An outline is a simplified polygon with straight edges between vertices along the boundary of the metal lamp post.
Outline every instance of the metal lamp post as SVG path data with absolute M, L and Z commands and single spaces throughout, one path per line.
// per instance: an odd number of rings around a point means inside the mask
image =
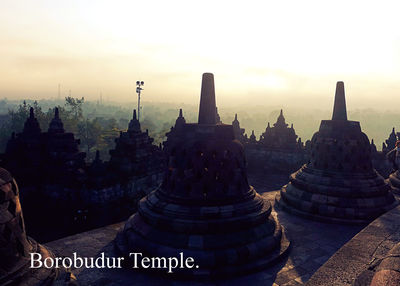
M 143 85 L 144 87 L 144 81 L 136 81 L 136 92 L 138 95 L 138 108 L 137 117 L 139 118 L 137 118 L 139 121 L 140 113 L 140 101 L 141 91 L 145 89 L 142 88 Z

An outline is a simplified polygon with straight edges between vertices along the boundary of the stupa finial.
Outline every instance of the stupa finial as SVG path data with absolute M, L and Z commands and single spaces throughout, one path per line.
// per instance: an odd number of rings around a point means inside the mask
M 335 96 L 334 107 L 333 111 L 332 120 L 347 120 L 346 102 L 345 99 L 344 83 L 342 81 L 338 81 L 336 87 L 336 91 Z
M 212 73 L 204 73 L 202 77 L 201 97 L 200 100 L 199 114 L 198 123 L 201 124 L 216 124 L 216 103 L 215 96 L 214 77 Z

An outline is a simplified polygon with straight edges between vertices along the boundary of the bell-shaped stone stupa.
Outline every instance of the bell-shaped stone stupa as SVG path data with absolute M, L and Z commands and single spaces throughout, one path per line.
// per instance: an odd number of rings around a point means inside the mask
M 310 162 L 290 176 L 290 182 L 282 188 L 276 199 L 277 205 L 281 208 L 296 215 L 301 215 L 311 219 L 339 223 L 361 224 L 369 222 L 383 213 L 393 208 L 398 203 L 389 191 L 390 187 L 372 166 L 371 157 L 371 150 L 368 137 L 361 130 L 359 122 L 347 120 L 345 95 L 343 82 L 337 82 L 332 120 L 322 120 L 319 131 L 314 134 L 311 141 L 311 155 Z
M 138 212 L 131 217 L 115 240 L 116 249 L 123 255 L 134 252 L 139 252 L 151 257 L 178 257 L 181 251 L 185 257 L 193 257 L 197 267 L 180 269 L 175 269 L 175 274 L 195 277 L 228 276 L 257 270 L 275 263 L 288 249 L 289 243 L 280 224 L 271 214 L 271 204 L 263 198 L 248 184 L 243 146 L 240 142 L 234 139 L 233 126 L 217 123 L 213 73 L 205 73 L 203 76 L 198 124 L 185 123 L 169 135 L 165 149 L 168 160 L 162 185 L 140 201 Z

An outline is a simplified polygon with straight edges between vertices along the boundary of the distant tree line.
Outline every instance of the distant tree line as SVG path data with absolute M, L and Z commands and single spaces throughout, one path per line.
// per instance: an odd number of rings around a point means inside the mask
M 6 145 L 13 132 L 17 133 L 22 132 L 26 120 L 29 116 L 29 111 L 31 107 L 34 109 L 35 116 L 39 122 L 42 132 L 46 132 L 53 117 L 55 112 L 55 107 L 58 107 L 60 117 L 63 122 L 65 131 L 74 133 L 76 138 L 81 139 L 80 149 L 87 153 L 87 160 L 90 161 L 95 157 L 96 150 L 99 150 L 103 160 L 109 160 L 109 150 L 115 148 L 115 138 L 119 136 L 120 131 L 126 131 L 132 116 L 132 109 L 126 106 L 116 105 L 106 105 L 87 101 L 83 98 L 66 97 L 64 101 L 45 100 L 37 101 L 28 100 L 21 102 L 10 102 L 6 99 L 0 101 L 0 145 L 0 153 L 5 151 Z M 145 111 L 141 117 L 140 122 L 142 131 L 148 130 L 149 134 L 154 140 L 154 144 L 158 145 L 166 139 L 165 135 L 174 124 L 178 114 L 178 108 L 172 108 L 172 106 L 165 105 L 146 104 Z
M 64 100 L 44 99 L 39 102 L 31 100 L 24 102 L 14 100 L 0 99 L 0 153 L 4 151 L 7 142 L 13 132 L 21 132 L 25 121 L 29 114 L 29 107 L 33 107 L 43 132 L 47 130 L 49 124 L 54 115 L 54 107 L 57 106 L 66 131 L 74 133 L 81 141 L 80 149 L 88 153 L 88 159 L 93 158 L 96 149 L 99 149 L 103 159 L 108 159 L 110 149 L 114 148 L 114 139 L 118 136 L 120 130 L 126 130 L 132 117 L 132 109 L 137 107 L 135 102 L 120 103 L 112 102 L 105 104 L 94 101 L 88 101 L 83 98 L 68 97 Z M 299 108 L 280 106 L 246 106 L 242 106 L 219 108 L 219 114 L 223 123 L 231 124 L 236 112 L 241 125 L 249 136 L 254 129 L 257 138 L 264 132 L 268 122 L 275 123 L 282 107 L 287 124 L 293 123 L 296 133 L 304 142 L 312 137 L 319 127 L 321 119 L 329 119 L 332 111 L 312 108 Z M 165 140 L 165 134 L 174 124 L 179 112 L 179 108 L 183 108 L 184 116 L 187 122 L 197 122 L 198 106 L 172 103 L 159 103 L 144 102 L 140 120 L 142 131 L 148 129 L 149 134 L 157 145 Z M 368 135 L 369 139 L 374 139 L 375 143 L 380 151 L 383 141 L 387 139 L 394 126 L 397 132 L 400 131 L 398 123 L 399 111 L 385 111 L 372 109 L 348 110 L 348 119 L 360 121 L 363 131 Z
M 8 120 L 5 120 L 0 127 L 0 148 L 4 151 L 12 132 L 22 132 L 25 122 L 29 115 L 29 111 L 32 106 L 35 116 L 39 122 L 42 132 L 46 132 L 52 119 L 54 118 L 55 108 L 58 107 L 60 117 L 63 122 L 65 131 L 74 133 L 77 138 L 81 140 L 80 148 L 87 153 L 88 160 L 93 158 L 97 149 L 107 158 L 108 150 L 114 148 L 114 139 L 118 136 L 120 131 L 117 122 L 114 118 L 107 118 L 97 117 L 90 119 L 84 117 L 82 107 L 85 101 L 83 97 L 81 98 L 66 97 L 64 106 L 57 106 L 44 112 L 36 100 L 31 105 L 25 101 L 16 108 L 8 111 Z

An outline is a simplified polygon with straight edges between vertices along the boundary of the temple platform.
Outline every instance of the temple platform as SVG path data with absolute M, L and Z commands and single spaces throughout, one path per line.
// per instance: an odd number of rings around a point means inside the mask
M 291 250 L 288 255 L 278 264 L 266 270 L 243 276 L 233 277 L 229 279 L 203 282 L 171 279 L 141 272 L 135 272 L 129 269 L 74 269 L 74 273 L 81 285 L 127 285 L 128 281 L 134 281 L 135 285 L 217 285 L 221 286 L 228 285 L 301 285 L 306 283 L 314 273 L 344 245 L 362 230 L 363 226 L 355 226 L 337 225 L 312 221 L 291 215 L 282 211 L 275 211 L 271 214 L 279 219 L 292 243 Z M 59 256 L 72 256 L 73 251 L 83 257 L 95 257 L 102 252 L 107 256 L 113 256 L 113 241 L 118 231 L 125 224 L 122 222 L 58 240 L 45 244 Z M 279 187 L 287 182 L 287 176 L 265 176 L 265 174 L 249 174 L 249 182 L 260 193 L 273 204 Z
M 395 259 L 391 263 L 390 268 L 399 274 L 400 268 L 400 261 L 398 253 L 398 247 L 396 248 L 400 241 L 400 206 L 395 207 L 372 222 L 349 241 L 338 251 L 312 276 L 306 285 L 354 285 L 358 286 L 370 284 L 375 274 L 381 270 L 384 265 L 383 261 L 389 258 Z M 372 284 L 375 285 L 397 285 L 395 277 L 391 277 L 391 272 L 381 273 L 387 279 L 396 284 Z M 392 249 L 397 253 L 393 253 Z

